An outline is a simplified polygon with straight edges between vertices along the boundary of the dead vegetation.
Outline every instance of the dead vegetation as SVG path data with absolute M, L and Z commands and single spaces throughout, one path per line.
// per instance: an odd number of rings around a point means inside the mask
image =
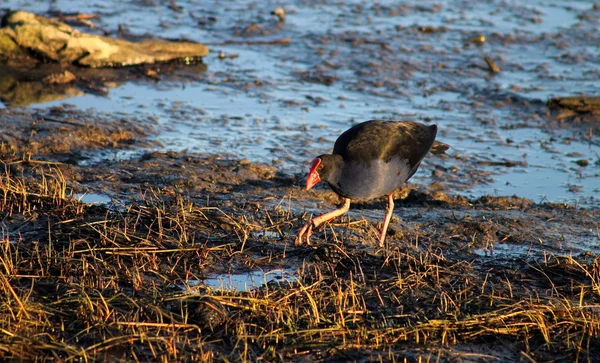
M 496 260 L 475 258 L 464 248 L 492 243 L 499 228 L 495 223 L 460 222 L 442 227 L 426 224 L 419 233 L 403 232 L 403 242 L 391 244 L 387 250 L 325 242 L 314 248 L 296 248 L 278 238 L 264 238 L 265 231 L 292 233 L 302 221 L 280 205 L 270 208 L 239 202 L 226 207 L 199 203 L 160 189 L 149 189 L 130 205 L 92 206 L 77 201 L 60 166 L 38 162 L 17 170 L 6 163 L 0 176 L 2 232 L 0 255 L 0 356 L 4 359 L 74 361 L 227 361 L 376 360 L 389 361 L 425 359 L 594 361 L 600 358 L 600 261 L 596 255 L 561 256 L 549 253 L 540 258 L 515 258 L 500 264 Z M 246 292 L 216 290 L 194 283 L 215 272 L 281 269 L 293 267 L 294 282 L 274 282 Z M 329 228 L 329 241 L 351 238 L 365 229 L 352 223 L 349 237 Z

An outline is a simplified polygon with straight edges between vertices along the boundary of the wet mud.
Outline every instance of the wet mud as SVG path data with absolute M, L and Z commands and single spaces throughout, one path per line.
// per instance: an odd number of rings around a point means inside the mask
M 76 164 L 83 159 L 90 158 L 93 152 L 110 148 L 119 149 L 130 147 L 148 147 L 154 144 L 144 138 L 156 133 L 156 123 L 149 120 L 101 117 L 94 113 L 59 107 L 46 110 L 41 110 L 34 112 L 12 109 L 0 109 L 0 126 L 2 130 L 0 137 L 0 157 L 5 160 L 44 158 L 54 161 L 65 161 Z

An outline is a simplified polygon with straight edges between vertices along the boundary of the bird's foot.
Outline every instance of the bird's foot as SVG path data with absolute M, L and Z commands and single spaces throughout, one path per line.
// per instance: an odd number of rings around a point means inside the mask
M 313 222 L 311 219 L 306 225 L 301 228 L 295 240 L 295 244 L 298 245 L 303 244 L 304 242 L 308 245 L 311 245 L 310 241 L 310 237 L 312 233 L 313 226 Z

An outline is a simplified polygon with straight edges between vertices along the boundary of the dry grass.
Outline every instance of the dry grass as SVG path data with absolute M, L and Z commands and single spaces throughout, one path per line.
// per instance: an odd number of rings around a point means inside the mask
M 16 175 L 8 164 L 0 177 L 0 215 L 2 219 L 0 249 L 0 358 L 24 361 L 48 360 L 55 361 L 278 361 L 326 359 L 400 361 L 407 360 L 539 360 L 590 361 L 600 359 L 600 262 L 597 256 L 572 258 L 549 255 L 543 260 L 516 260 L 506 265 L 486 266 L 456 257 L 441 248 L 449 237 L 442 232 L 409 237 L 405 247 L 384 252 L 371 249 L 345 249 L 343 245 L 325 244 L 315 249 L 293 248 L 279 241 L 263 241 L 251 232 L 259 230 L 292 231 L 300 222 L 288 211 L 278 208 L 224 210 L 216 206 L 198 205 L 178 196 L 165 196 L 158 190 L 148 190 L 140 203 L 112 208 L 85 205 L 69 197 L 68 182 L 57 165 L 32 165 L 33 172 Z M 201 280 L 207 273 L 283 265 L 287 261 L 299 261 L 295 283 L 272 284 L 247 292 L 232 292 L 202 288 L 194 290 L 182 287 L 190 280 Z

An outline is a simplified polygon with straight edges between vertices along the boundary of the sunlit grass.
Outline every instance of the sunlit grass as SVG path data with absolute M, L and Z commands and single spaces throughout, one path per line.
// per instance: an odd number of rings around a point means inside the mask
M 503 357 L 530 360 L 592 360 L 599 356 L 600 302 L 600 263 L 597 256 L 580 257 L 548 255 L 543 259 L 517 260 L 510 264 L 483 267 L 468 259 L 453 257 L 450 250 L 440 248 L 449 238 L 443 231 L 409 237 L 405 247 L 387 250 L 346 248 L 341 244 L 325 244 L 314 249 L 293 247 L 282 242 L 260 240 L 251 232 L 269 230 L 285 236 L 302 222 L 288 209 L 277 207 L 260 211 L 198 204 L 178 196 L 169 196 L 157 189 L 148 189 L 137 202 L 111 209 L 85 205 L 70 196 L 69 183 L 59 165 L 43 164 L 28 165 L 25 172 L 6 164 L 0 178 L 2 225 L 0 247 L 0 357 L 24 361 L 46 360 L 69 361 L 281 361 L 336 358 L 343 360 L 368 359 L 389 361 Z M 269 285 L 243 293 L 207 288 L 183 289 L 186 280 L 200 280 L 211 272 L 276 264 L 288 260 L 297 260 L 296 281 Z M 496 351 L 479 347 L 503 343 Z

